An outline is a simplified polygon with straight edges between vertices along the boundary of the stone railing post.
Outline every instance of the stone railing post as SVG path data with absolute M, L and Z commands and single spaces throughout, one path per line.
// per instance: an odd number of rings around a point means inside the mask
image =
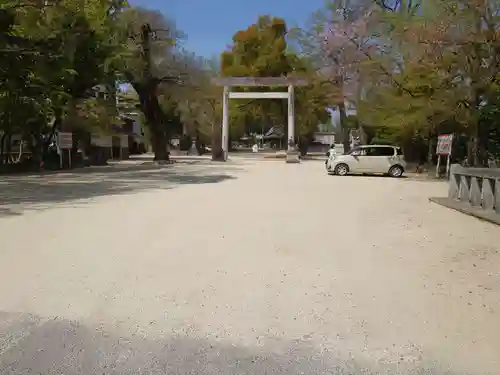
M 494 187 L 494 203 L 495 201 L 494 207 L 497 214 L 500 215 L 500 178 L 496 178 L 496 179 L 492 181 L 495 186 Z

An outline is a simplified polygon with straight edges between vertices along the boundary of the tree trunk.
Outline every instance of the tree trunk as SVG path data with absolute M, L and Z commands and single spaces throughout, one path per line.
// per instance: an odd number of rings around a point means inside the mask
M 434 146 L 433 137 L 430 136 L 428 140 L 428 146 L 427 159 L 427 163 L 430 165 L 434 164 L 433 163 L 433 158 L 434 152 L 433 154 Z
M 4 132 L 0 138 L 0 166 L 7 164 L 5 156 L 6 140 L 8 137 L 8 133 L 6 132 Z
M 476 167 L 480 167 L 481 165 L 481 161 L 479 143 L 479 137 L 478 135 L 474 135 L 471 140 L 471 154 L 472 152 L 471 166 Z
M 363 125 L 361 125 L 358 121 L 358 128 L 360 136 L 360 141 L 362 145 L 364 145 L 368 144 L 367 137 L 367 135 L 364 129 Z
M 488 161 L 489 157 L 488 152 L 488 137 L 489 133 L 488 128 L 485 123 L 479 123 L 478 126 L 478 150 L 477 148 L 479 164 L 483 167 L 488 167 Z
M 474 141 L 474 137 L 469 137 L 469 138 L 467 141 L 467 162 L 468 166 L 474 166 L 475 161 L 475 154 Z
M 213 131 L 212 132 L 212 160 L 215 161 L 223 161 L 224 159 L 224 155 L 222 149 L 222 132 L 221 125 L 220 121 L 214 121 L 212 127 Z
M 151 143 L 153 150 L 155 161 L 169 161 L 169 155 L 167 147 L 169 138 L 164 120 L 165 116 L 159 104 L 156 94 L 158 84 L 156 81 L 152 81 L 145 85 L 134 83 L 133 86 L 139 96 L 142 111 L 145 117 L 146 122 L 150 129 Z
M 350 151 L 350 133 L 348 128 L 346 119 L 347 119 L 346 109 L 344 101 L 343 101 L 339 103 L 338 102 L 338 107 L 340 118 L 340 125 L 342 133 L 342 141 L 344 149 L 344 153 L 346 153 Z
M 307 137 L 299 137 L 299 142 L 298 146 L 300 155 L 302 157 L 307 155 L 308 150 L 310 142 L 309 138 Z
M 62 128 L 62 124 L 63 114 L 62 108 L 59 106 L 55 108 L 54 115 L 55 118 L 49 136 L 46 138 L 45 143 L 42 147 L 44 150 L 48 148 L 54 137 L 57 130 Z
M 151 129 L 151 143 L 154 155 L 154 161 L 168 161 L 169 157 L 167 147 L 167 137 L 164 131 L 162 131 L 156 127 L 155 129 Z
M 31 146 L 33 167 L 37 170 L 39 170 L 42 166 L 42 159 L 43 143 L 40 132 L 34 132 L 32 135 L 32 140 L 33 142 Z

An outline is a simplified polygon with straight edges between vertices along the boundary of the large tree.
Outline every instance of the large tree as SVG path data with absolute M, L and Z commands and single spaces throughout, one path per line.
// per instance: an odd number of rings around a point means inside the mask
M 230 50 L 224 52 L 221 56 L 221 74 L 224 76 L 281 77 L 299 75 L 309 78 L 316 74 L 306 57 L 299 57 L 289 49 L 287 44 L 288 32 L 287 25 L 283 19 L 266 16 L 261 16 L 257 22 L 246 29 L 237 32 L 233 37 L 233 43 Z M 237 102 L 233 102 L 230 107 L 231 137 L 237 137 L 254 132 L 267 131 L 271 126 L 284 128 L 282 132 L 286 133 L 287 102 L 282 101 L 242 100 Z M 296 89 L 297 132 L 299 136 L 299 143 L 306 145 L 317 128 L 318 123 L 325 121 L 328 116 L 325 97 L 328 93 L 323 88 L 311 82 L 311 86 L 301 87 Z M 282 88 L 261 88 L 267 91 L 282 91 Z M 239 90 L 246 91 L 250 88 L 237 88 Z
M 32 137 L 35 159 L 40 156 L 40 134 L 50 120 L 55 119 L 53 129 L 62 128 L 64 118 L 91 96 L 93 87 L 98 84 L 115 85 L 116 67 L 115 59 L 122 47 L 115 37 L 115 23 L 125 2 L 114 0 L 90 0 L 80 1 L 72 0 L 50 1 L 26 1 L 8 1 L 1 4 L 0 15 L 2 27 L 0 31 L 0 45 L 3 57 L 0 66 L 0 102 L 2 117 L 1 125 L 5 137 L 15 132 Z
M 182 125 L 178 118 L 178 102 L 174 97 L 175 91 L 189 82 L 190 66 L 186 60 L 186 55 L 177 45 L 178 41 L 183 38 L 183 33 L 175 27 L 174 23 L 159 12 L 137 8 L 133 8 L 124 15 L 129 39 L 129 53 L 125 61 L 124 74 L 127 80 L 133 87 L 138 95 L 141 109 L 144 115 L 156 161 L 168 160 L 168 142 L 173 134 L 182 132 Z

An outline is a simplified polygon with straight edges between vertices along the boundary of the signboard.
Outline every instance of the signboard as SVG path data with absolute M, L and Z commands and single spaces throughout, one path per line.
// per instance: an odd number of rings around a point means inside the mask
M 60 149 L 71 149 L 73 148 L 73 144 L 72 133 L 66 132 L 58 132 L 57 135 L 57 144 Z
M 128 135 L 120 135 L 120 147 L 123 148 L 129 148 L 129 139 Z
M 111 148 L 112 146 L 112 137 L 110 136 L 100 135 L 96 134 L 92 134 L 91 137 L 91 143 L 93 146 L 107 148 Z
M 442 134 L 438 136 L 438 139 L 436 151 L 436 155 L 442 155 L 447 156 L 451 155 L 452 148 L 453 134 Z

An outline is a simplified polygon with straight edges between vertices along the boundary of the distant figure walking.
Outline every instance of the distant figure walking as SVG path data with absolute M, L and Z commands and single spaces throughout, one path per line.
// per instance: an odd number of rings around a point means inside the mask
M 255 143 L 252 147 L 252 151 L 255 153 L 257 153 L 259 148 L 257 144 Z
M 335 145 L 331 144 L 333 145 L 330 145 L 330 149 L 328 150 L 327 155 L 328 158 L 333 157 L 337 156 L 336 155 L 336 152 Z

